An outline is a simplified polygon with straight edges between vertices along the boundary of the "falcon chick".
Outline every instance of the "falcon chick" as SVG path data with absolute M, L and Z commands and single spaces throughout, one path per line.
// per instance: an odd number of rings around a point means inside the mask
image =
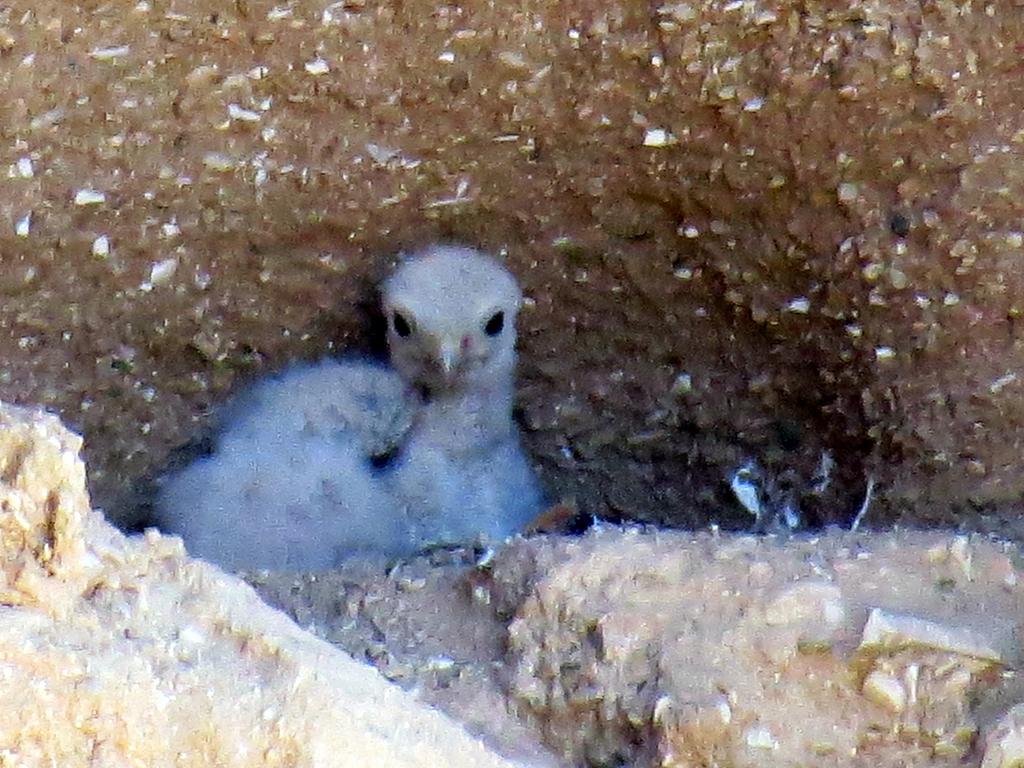
M 522 530 L 543 508 L 543 499 L 535 476 L 523 452 L 513 420 L 516 320 L 523 296 L 513 276 L 495 262 L 470 249 L 434 247 L 404 265 L 383 286 L 383 307 L 388 319 L 388 343 L 393 365 L 401 377 L 418 390 L 422 401 L 389 483 L 395 497 L 408 509 L 408 531 L 417 549 L 435 543 L 463 542 L 479 536 L 498 541 Z
M 522 296 L 513 276 L 496 262 L 472 249 L 436 246 L 413 255 L 382 286 L 392 368 L 357 359 L 296 366 L 277 377 L 260 382 L 224 409 L 215 451 L 165 480 L 155 503 L 159 528 L 182 535 L 190 553 L 232 569 L 323 570 L 356 551 L 403 557 L 431 545 L 501 540 L 520 531 L 543 509 L 543 497 L 512 420 L 515 361 L 515 323 Z

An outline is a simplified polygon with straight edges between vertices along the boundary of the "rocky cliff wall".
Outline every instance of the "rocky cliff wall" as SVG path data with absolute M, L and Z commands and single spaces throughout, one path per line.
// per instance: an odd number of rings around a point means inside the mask
M 161 469 L 172 449 L 203 433 L 210 407 L 246 379 L 300 358 L 371 344 L 364 313 L 374 282 L 398 248 L 440 238 L 466 241 L 504 253 L 532 299 L 523 318 L 522 414 L 531 446 L 551 489 L 603 514 L 688 525 L 750 522 L 727 490 L 730 473 L 751 458 L 782 488 L 795 488 L 807 522 L 848 521 L 872 476 L 879 482 L 871 520 L 947 521 L 982 510 L 1010 521 L 1019 495 L 1021 254 L 1022 32 L 1020 3 L 808 2 L 592 3 L 575 0 L 459 3 L 298 0 L 291 3 L 116 1 L 12 4 L 0 11 L 0 165 L 8 174 L 0 194 L 1 393 L 9 399 L 47 404 L 85 433 L 96 498 L 120 519 L 130 518 L 132 483 Z M 814 479 L 825 455 L 836 463 L 827 488 Z

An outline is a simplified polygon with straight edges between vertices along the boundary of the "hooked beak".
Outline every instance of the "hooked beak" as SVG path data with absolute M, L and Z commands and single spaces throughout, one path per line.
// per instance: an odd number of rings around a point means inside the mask
M 441 339 L 439 344 L 437 360 L 441 371 L 446 380 L 450 380 L 460 361 L 461 354 L 460 339 L 446 336 Z

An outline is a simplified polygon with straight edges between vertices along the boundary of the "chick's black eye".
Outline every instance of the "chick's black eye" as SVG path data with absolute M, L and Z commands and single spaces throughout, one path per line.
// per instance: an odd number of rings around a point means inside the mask
M 394 312 L 392 316 L 392 323 L 394 331 L 399 337 L 406 338 L 410 336 L 412 332 L 411 326 L 408 320 L 399 312 Z
M 499 311 L 489 318 L 484 327 L 485 333 L 489 336 L 496 336 L 503 330 L 504 324 L 504 311 Z

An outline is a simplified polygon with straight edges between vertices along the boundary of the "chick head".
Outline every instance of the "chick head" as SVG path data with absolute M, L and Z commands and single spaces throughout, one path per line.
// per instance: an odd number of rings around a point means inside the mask
M 510 381 L 515 362 L 515 322 L 523 297 L 513 274 L 491 258 L 471 248 L 444 246 L 434 246 L 415 253 L 403 263 L 382 286 L 383 308 L 387 319 L 389 348 L 394 367 L 407 382 L 438 395 Z

